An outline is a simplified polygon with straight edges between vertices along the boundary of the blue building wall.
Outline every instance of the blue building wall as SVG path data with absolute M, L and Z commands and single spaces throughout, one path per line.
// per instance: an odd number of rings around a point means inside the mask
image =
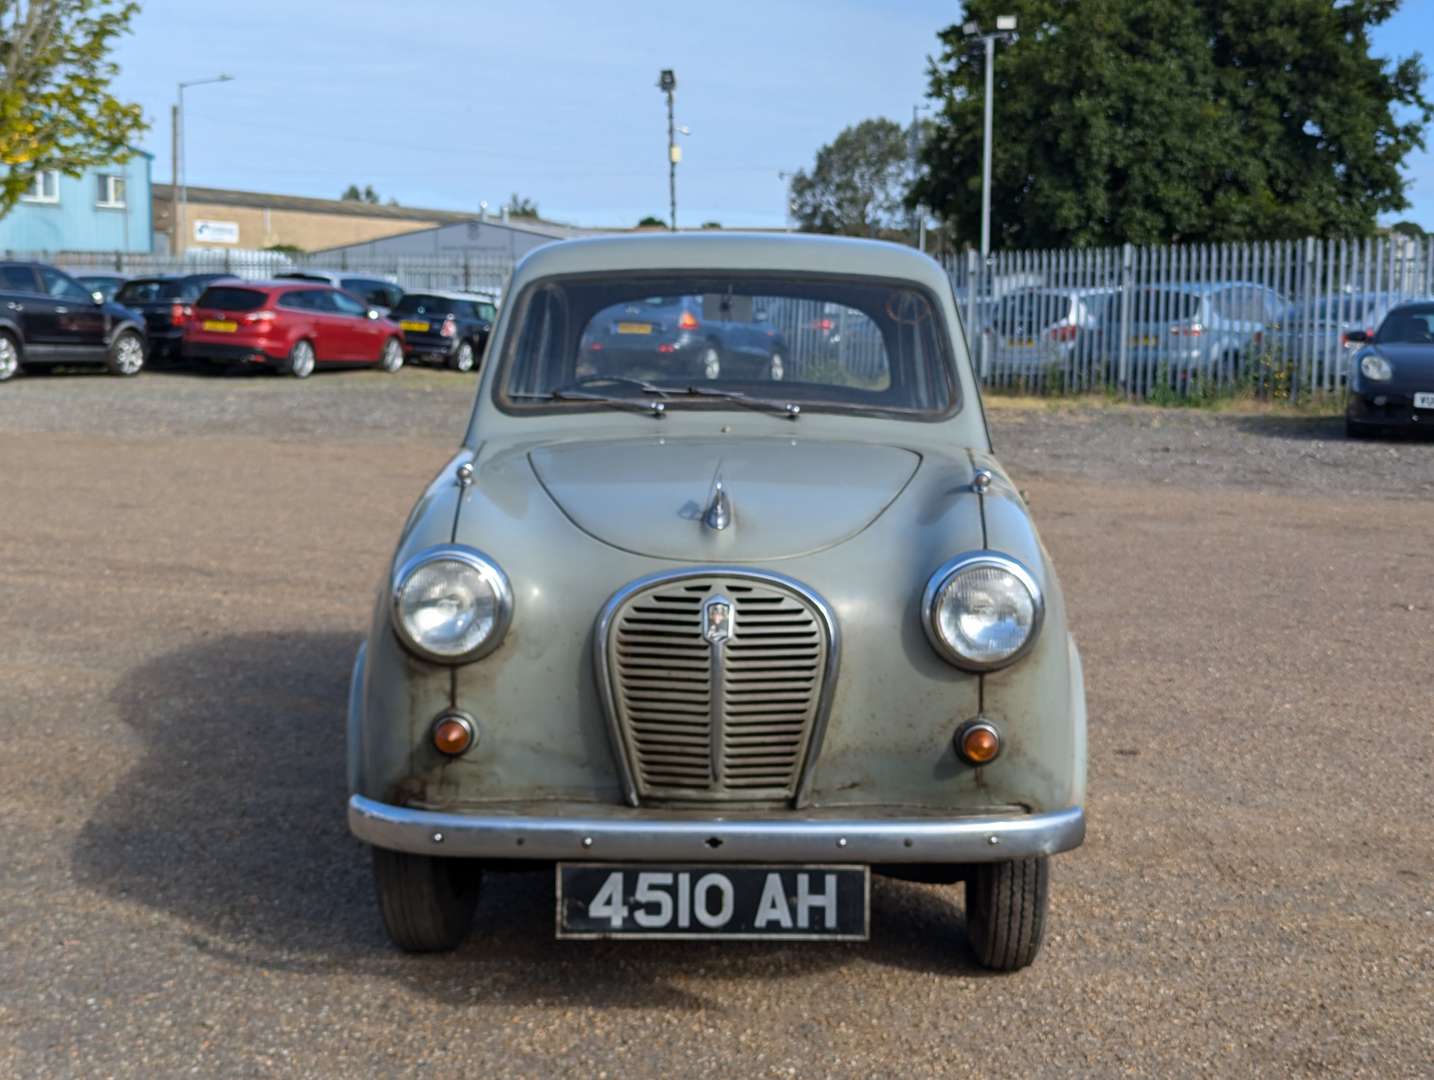
M 32 202 L 21 199 L 0 221 L 0 250 L 25 253 L 84 252 L 106 252 L 149 253 L 152 249 L 151 155 L 137 150 L 128 162 L 93 168 L 78 178 L 59 176 L 57 203 Z M 121 175 L 126 180 L 125 208 L 99 207 L 99 174 Z

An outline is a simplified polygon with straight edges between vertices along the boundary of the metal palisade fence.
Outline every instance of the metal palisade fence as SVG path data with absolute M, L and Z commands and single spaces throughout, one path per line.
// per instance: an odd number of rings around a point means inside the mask
M 408 291 L 428 289 L 500 293 L 506 286 L 515 261 L 507 255 L 453 253 L 433 256 L 349 257 L 295 255 L 265 251 L 193 250 L 181 256 L 119 253 L 88 253 L 41 257 L 74 272 L 116 272 L 131 277 L 154 274 L 223 272 L 251 280 L 259 280 L 283 273 L 319 270 L 392 280 Z
M 1354 348 L 1346 336 L 1354 330 L 1373 332 L 1393 305 L 1434 295 L 1434 238 L 1412 239 L 1396 235 L 1362 240 L 1318 240 L 1000 252 L 984 264 L 974 252 L 948 259 L 947 265 L 982 382 L 991 387 L 1046 394 L 1109 391 L 1140 398 L 1220 394 L 1248 388 L 1263 396 L 1297 397 L 1340 392 Z

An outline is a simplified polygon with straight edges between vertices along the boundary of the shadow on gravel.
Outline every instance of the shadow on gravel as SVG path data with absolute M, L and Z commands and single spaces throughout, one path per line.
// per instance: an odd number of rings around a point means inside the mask
M 1345 434 L 1343 416 L 1252 415 L 1235 418 L 1232 422 L 1240 430 L 1253 435 L 1300 441 L 1347 442 L 1357 445 L 1373 442 L 1406 443 L 1429 443 L 1434 440 L 1434 426 L 1429 430 L 1390 429 L 1368 438 L 1351 438 Z
M 471 937 L 461 950 L 445 957 L 407 957 L 396 952 L 382 933 L 365 849 L 348 834 L 345 821 L 344 705 L 357 636 L 279 632 L 209 638 L 132 670 L 112 692 L 122 719 L 143 743 L 144 758 L 102 802 L 81 831 L 72 858 L 76 880 L 89 888 L 167 913 L 191 925 L 190 945 L 225 961 L 277 972 L 369 974 L 398 978 L 411 988 L 450 1003 L 494 1001 L 562 1006 L 700 1008 L 721 1005 L 670 983 L 673 973 L 743 979 L 799 976 L 850 963 L 869 962 L 928 972 L 980 974 L 963 936 L 958 887 L 938 888 L 877 879 L 873 887 L 873 939 L 869 944 L 556 942 L 553 938 L 553 871 L 488 875 Z

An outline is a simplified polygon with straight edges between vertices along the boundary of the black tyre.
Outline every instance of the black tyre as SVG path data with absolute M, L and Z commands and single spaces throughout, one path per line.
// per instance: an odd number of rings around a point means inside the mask
M 112 341 L 107 354 L 106 365 L 111 373 L 126 377 L 137 375 L 144 367 L 146 356 L 145 338 L 135 330 L 122 330 Z
M 298 379 L 308 378 L 313 372 L 316 364 L 315 350 L 311 342 L 301 339 L 294 344 L 290 352 L 286 366 L 287 373 Z
M 479 893 L 482 869 L 470 860 L 419 855 L 373 847 L 373 872 L 382 919 L 389 938 L 403 951 L 416 953 L 449 951 L 461 944 L 471 924 Z
M 17 339 L 8 332 L 0 332 L 0 383 L 12 378 L 21 370 L 21 352 Z
M 459 343 L 458 347 L 449 359 L 449 365 L 451 369 L 461 373 L 466 373 L 472 371 L 476 361 L 475 349 L 470 341 L 464 340 Z
M 401 370 L 404 365 L 405 359 L 402 344 L 398 338 L 389 338 L 384 344 L 380 354 L 379 366 L 382 371 L 392 374 Z
M 1376 426 L 1354 420 L 1346 415 L 1345 422 L 1345 432 L 1347 437 L 1351 439 L 1368 439 L 1374 436 L 1378 430 Z
M 1001 862 L 977 864 L 972 866 L 966 882 L 966 924 L 968 938 L 979 963 L 993 970 L 1014 971 L 1029 965 L 1039 952 L 1044 932 L 1049 892 L 1049 859 L 1044 856 Z

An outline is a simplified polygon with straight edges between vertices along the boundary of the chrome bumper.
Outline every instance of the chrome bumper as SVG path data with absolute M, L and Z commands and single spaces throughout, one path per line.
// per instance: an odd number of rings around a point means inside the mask
M 956 818 L 893 817 L 846 819 L 805 816 L 788 819 L 662 815 L 662 811 L 626 812 L 625 816 L 547 816 L 488 813 L 461 814 L 407 809 L 354 795 L 349 799 L 348 822 L 353 835 L 374 846 L 422 854 L 498 859 L 658 862 L 822 862 L 870 864 L 987 862 L 1058 853 L 1081 845 L 1085 831 L 1084 808 L 1076 807 L 1047 813 Z

